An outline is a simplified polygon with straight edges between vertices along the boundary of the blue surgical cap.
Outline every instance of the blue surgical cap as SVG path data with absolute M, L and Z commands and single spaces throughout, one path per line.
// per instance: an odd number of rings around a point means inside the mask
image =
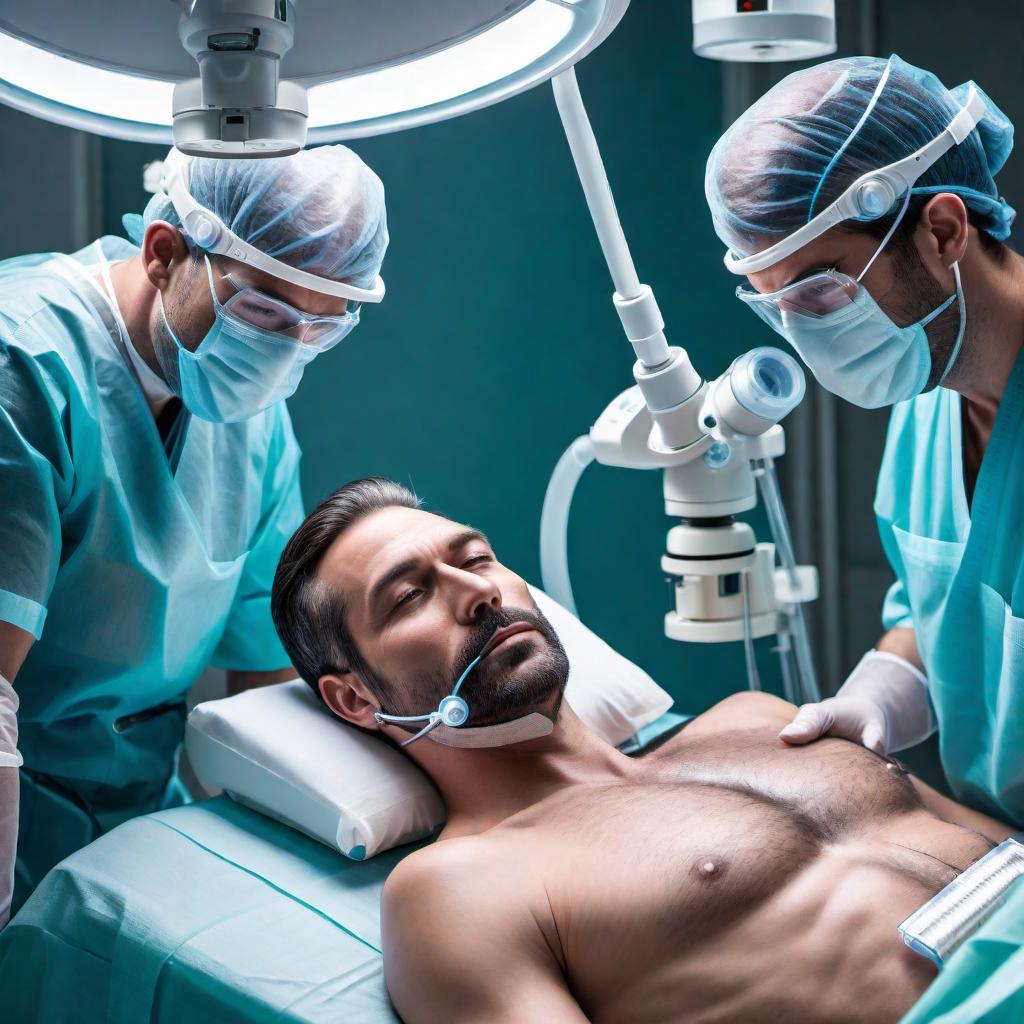
M 850 57 L 831 61 L 790 74 L 741 115 L 716 144 L 707 163 L 705 188 L 717 235 L 736 256 L 749 256 L 796 230 L 834 202 L 857 177 L 906 157 L 941 134 L 964 103 L 971 82 L 949 90 L 932 73 L 912 66 L 894 55 L 890 58 Z M 978 225 L 997 239 L 1006 239 L 1016 212 L 999 196 L 993 179 L 1007 159 L 1013 142 L 1013 125 L 980 88 L 987 110 L 981 122 L 963 143 L 953 147 L 919 178 L 911 194 L 956 193 L 977 216 Z
M 360 287 L 371 287 L 379 272 L 388 243 L 384 190 L 381 180 L 352 150 L 340 145 L 312 148 L 287 157 L 247 160 L 224 160 L 186 156 L 184 178 L 194 199 L 221 219 L 237 236 L 292 267 Z M 156 192 L 141 215 L 128 215 L 122 220 L 129 237 L 139 245 L 146 226 L 159 219 L 180 227 L 180 221 L 165 191 Z

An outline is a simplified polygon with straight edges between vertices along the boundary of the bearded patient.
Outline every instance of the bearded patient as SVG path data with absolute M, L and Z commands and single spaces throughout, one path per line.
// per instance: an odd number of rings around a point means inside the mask
M 555 631 L 535 606 L 525 582 L 499 561 L 484 533 L 422 509 L 410 491 L 382 478 L 352 481 L 325 500 L 296 532 L 281 558 L 272 596 L 275 622 L 294 664 L 331 713 L 396 745 L 435 782 L 449 813 L 439 839 L 402 860 L 386 882 L 382 907 L 385 981 L 396 1010 L 407 1024 L 743 1022 L 896 1022 L 934 977 L 933 965 L 901 944 L 896 925 L 1014 830 L 947 799 L 909 775 L 898 763 L 845 740 L 827 739 L 807 747 L 787 746 L 777 735 L 793 716 L 791 704 L 762 693 L 739 693 L 721 702 L 645 756 L 627 757 L 588 728 L 563 698 L 569 664 Z M 447 726 L 435 713 L 458 686 L 465 726 Z

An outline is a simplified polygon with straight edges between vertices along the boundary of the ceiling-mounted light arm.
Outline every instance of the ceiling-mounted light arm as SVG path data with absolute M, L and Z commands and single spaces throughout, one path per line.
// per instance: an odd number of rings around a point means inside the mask
M 555 100 L 594 224 L 615 288 L 613 303 L 637 358 L 633 373 L 655 422 L 655 435 L 652 440 L 656 447 L 674 449 L 699 442 L 705 434 L 698 421 L 700 398 L 705 388 L 704 382 L 691 363 L 685 349 L 669 345 L 664 333 L 664 322 L 651 288 L 639 280 L 619 218 L 598 146 L 584 106 L 574 71 L 570 68 L 551 79 Z
M 175 146 L 186 153 L 224 158 L 290 155 L 305 145 L 308 108 L 304 87 L 280 79 L 280 62 L 294 43 L 294 6 L 291 0 L 190 0 L 183 2 L 178 31 L 183 47 L 196 59 L 201 77 L 176 84 L 173 96 Z

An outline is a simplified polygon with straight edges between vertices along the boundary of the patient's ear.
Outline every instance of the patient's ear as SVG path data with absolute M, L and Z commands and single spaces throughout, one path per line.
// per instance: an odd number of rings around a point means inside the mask
M 354 672 L 348 671 L 322 675 L 318 681 L 319 691 L 324 701 L 334 714 L 348 722 L 369 729 L 378 729 L 374 714 L 378 708 L 369 691 Z

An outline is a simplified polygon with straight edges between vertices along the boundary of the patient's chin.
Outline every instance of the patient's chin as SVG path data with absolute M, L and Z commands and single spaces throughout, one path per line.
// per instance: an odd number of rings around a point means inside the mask
M 543 638 L 533 633 L 522 633 L 508 641 L 484 660 L 488 672 L 508 673 L 531 658 L 542 656 L 547 653 L 547 646 Z
M 494 662 L 473 682 L 477 684 L 464 694 L 470 706 L 469 726 L 501 724 L 534 711 L 556 710 L 565 687 L 568 675 L 568 660 L 560 646 L 556 648 L 543 638 L 524 640 L 496 653 Z

